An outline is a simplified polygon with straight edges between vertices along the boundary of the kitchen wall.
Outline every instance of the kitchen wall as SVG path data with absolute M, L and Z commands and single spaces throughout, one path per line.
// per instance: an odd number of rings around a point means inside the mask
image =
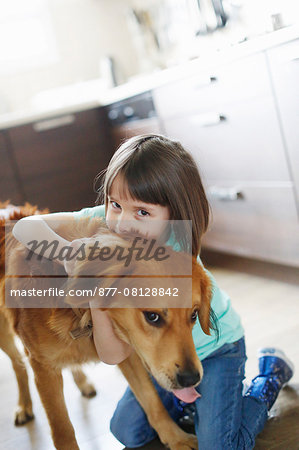
M 224 5 L 226 5 L 228 13 L 230 17 L 226 31 L 232 38 L 237 36 L 249 38 L 273 31 L 275 18 L 272 16 L 276 16 L 276 20 L 281 23 L 282 26 L 288 26 L 299 22 L 299 2 L 295 0 L 223 0 Z
M 125 3 L 121 0 L 46 0 L 56 42 L 57 60 L 51 64 L 11 73 L 0 73 L 0 97 L 9 112 L 27 107 L 31 97 L 37 92 L 48 89 L 77 82 L 96 78 L 100 75 L 99 66 L 100 57 L 108 54 L 113 56 L 119 64 L 119 68 L 125 78 L 135 73 L 138 69 L 133 47 L 127 28 L 125 13 Z M 22 39 L 22 35 L 17 38 Z
M 291 25 L 298 21 L 299 5 L 297 0 L 239 0 L 238 2 L 242 8 L 240 14 L 242 27 L 243 26 L 247 28 L 253 33 L 255 32 L 259 33 L 265 30 L 270 31 L 271 29 L 271 15 L 280 13 L 281 14 L 284 25 Z
M 153 58 L 160 67 L 172 65 L 196 57 L 207 54 L 216 49 L 217 50 L 274 30 L 273 22 L 276 17 L 276 29 L 280 26 L 289 26 L 299 21 L 299 2 L 294 0 L 222 0 L 225 14 L 228 18 L 225 28 L 217 27 L 217 20 L 213 11 L 212 0 L 200 0 L 200 10 L 198 6 L 198 0 L 125 0 L 130 3 L 140 17 L 144 16 L 150 24 L 147 31 L 153 27 L 161 47 L 157 52 L 147 50 L 148 55 L 153 54 Z M 151 36 L 147 36 L 147 42 Z
M 281 12 L 284 25 L 288 25 L 298 21 L 299 11 L 299 3 L 294 0 L 222 0 L 229 15 L 229 20 L 226 27 L 208 35 L 195 37 L 198 17 L 196 13 L 197 0 L 28 0 L 29 3 L 43 4 L 49 15 L 49 32 L 53 41 L 52 48 L 43 62 L 39 54 L 31 66 L 16 71 L 2 70 L 6 67 L 0 67 L 0 113 L 28 109 L 31 103 L 31 98 L 38 92 L 97 78 L 101 76 L 99 61 L 105 55 L 111 55 L 116 62 L 123 81 L 141 72 L 149 72 L 158 67 L 162 68 L 208 52 L 213 48 L 220 48 L 243 39 L 264 33 L 271 28 L 271 14 Z M 160 14 L 158 22 L 160 29 L 160 49 L 156 48 L 152 32 L 144 33 L 145 28 L 139 27 L 131 9 L 149 11 L 151 19 L 158 16 L 157 11 L 162 10 L 166 4 L 165 14 Z M 22 4 L 23 0 L 10 0 L 10 2 L 0 2 L 0 38 L 1 34 L 1 5 Z M 16 45 L 24 39 L 19 29 L 16 33 Z M 0 63 L 1 52 L 7 44 L 3 38 L 0 44 Z M 209 0 L 201 0 L 202 5 Z

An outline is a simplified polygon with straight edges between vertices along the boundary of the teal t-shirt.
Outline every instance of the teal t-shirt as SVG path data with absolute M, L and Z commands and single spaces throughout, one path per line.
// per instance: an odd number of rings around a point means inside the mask
M 217 323 L 219 331 L 219 340 L 217 341 L 215 332 L 211 329 L 211 335 L 207 335 L 203 332 L 198 319 L 196 322 L 192 332 L 197 354 L 200 359 L 202 360 L 226 343 L 231 343 L 236 341 L 244 336 L 244 331 L 240 317 L 236 311 L 232 308 L 230 297 L 218 287 L 215 279 L 211 273 L 206 269 L 204 269 L 212 282 L 212 295 L 211 306 L 217 318 Z M 105 205 L 99 205 L 94 207 L 84 208 L 79 211 L 74 211 L 73 213 L 76 220 L 82 217 L 101 217 L 105 218 Z M 172 234 L 166 244 L 171 245 L 174 249 L 175 241 Z M 203 266 L 200 258 L 198 255 L 197 261 Z

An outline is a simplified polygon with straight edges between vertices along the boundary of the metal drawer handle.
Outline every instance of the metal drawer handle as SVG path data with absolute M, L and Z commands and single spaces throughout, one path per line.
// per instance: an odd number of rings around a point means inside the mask
M 298 62 L 299 60 L 299 56 L 297 56 L 292 58 L 288 61 L 293 62 Z
M 203 114 L 191 117 L 190 122 L 201 127 L 214 126 L 219 124 L 222 122 L 227 120 L 226 116 L 223 115 L 219 113 L 207 113 Z
M 221 201 L 231 201 L 244 200 L 244 195 L 240 189 L 236 187 L 228 188 L 213 186 L 209 188 L 209 192 L 213 198 L 214 198 Z
M 71 114 L 51 119 L 40 121 L 33 124 L 33 128 L 36 132 L 40 132 L 44 131 L 58 128 L 64 126 L 69 125 L 75 122 L 75 115 Z

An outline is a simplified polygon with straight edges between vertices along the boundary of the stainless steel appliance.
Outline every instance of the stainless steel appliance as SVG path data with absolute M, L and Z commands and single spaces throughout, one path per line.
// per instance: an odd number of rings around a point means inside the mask
M 124 140 L 135 135 L 146 133 L 162 133 L 160 123 L 156 113 L 151 91 L 148 91 L 120 101 L 107 106 L 107 114 L 115 147 L 119 146 Z

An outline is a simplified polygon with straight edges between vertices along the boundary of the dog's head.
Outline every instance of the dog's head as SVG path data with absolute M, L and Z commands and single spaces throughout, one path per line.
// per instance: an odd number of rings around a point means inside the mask
M 202 266 L 192 256 L 172 251 L 171 247 L 166 248 L 171 260 L 144 259 L 134 260 L 126 267 L 124 261 L 114 258 L 104 265 L 97 259 L 90 260 L 86 253 L 86 259 L 76 263 L 70 287 L 74 289 L 82 286 L 102 289 L 102 296 L 98 306 L 108 311 L 113 323 L 117 335 L 132 346 L 139 356 L 147 370 L 151 373 L 161 386 L 170 391 L 181 390 L 184 394 L 182 399 L 190 397 L 192 389 L 201 382 L 203 374 L 202 365 L 196 353 L 192 335 L 192 329 L 198 319 L 204 333 L 210 335 L 211 321 L 211 281 Z M 89 256 L 96 240 L 101 249 L 104 244 L 113 249 L 117 246 L 127 249 L 132 245 L 132 240 L 125 240 L 114 234 L 105 234 L 89 240 Z M 169 275 L 170 264 L 180 274 L 184 273 L 185 265 L 190 264 L 190 276 Z M 71 297 L 65 300 L 73 305 L 81 306 L 82 298 Z M 97 275 L 105 278 L 90 278 Z M 82 279 L 88 281 L 82 284 Z M 173 295 L 179 291 L 179 295 Z

